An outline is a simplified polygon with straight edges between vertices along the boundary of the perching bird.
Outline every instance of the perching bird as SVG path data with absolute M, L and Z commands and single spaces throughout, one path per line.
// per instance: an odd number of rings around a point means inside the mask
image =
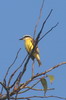
M 35 44 L 35 40 L 29 35 L 25 35 L 25 36 L 18 40 L 24 40 L 26 50 L 28 53 L 29 54 L 30 54 Z M 39 67 L 41 64 L 39 52 L 38 46 L 36 46 L 36 47 L 32 55 L 31 54 L 31 58 L 33 61 L 36 57 L 37 62 L 38 60 Z

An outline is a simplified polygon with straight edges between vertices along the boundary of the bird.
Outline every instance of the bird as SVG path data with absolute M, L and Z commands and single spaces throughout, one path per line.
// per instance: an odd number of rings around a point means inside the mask
M 18 40 L 24 40 L 24 42 L 25 48 L 28 54 L 30 54 L 32 50 L 33 49 L 35 44 L 35 40 L 29 35 L 24 35 L 23 37 Z M 36 59 L 38 63 L 39 66 L 42 65 L 40 59 L 39 50 L 38 46 L 36 46 L 34 51 L 31 56 L 31 58 L 34 62 L 34 59 Z

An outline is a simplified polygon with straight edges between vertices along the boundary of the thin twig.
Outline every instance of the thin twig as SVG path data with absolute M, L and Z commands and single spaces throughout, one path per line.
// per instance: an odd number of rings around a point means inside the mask
M 50 95 L 51 96 L 35 96 L 23 97 L 15 98 L 18 99 L 22 99 L 35 98 L 56 98 L 66 100 L 66 98 L 63 97 Z M 14 97 L 11 97 L 11 99 L 14 99 Z
M 15 82 L 15 86 L 17 84 L 18 85 L 17 88 L 18 88 L 20 83 L 21 77 L 21 73 L 20 71 L 16 84 Z M 16 99 L 18 95 L 18 91 L 19 92 L 18 90 L 15 95 L 15 100 L 16 100 Z
M 34 75 L 34 65 L 35 59 L 32 64 L 32 78 Z
M 57 68 L 62 65 L 65 64 L 66 64 L 66 62 L 61 62 L 63 63 L 60 63 L 57 65 L 53 67 L 52 67 L 44 72 L 41 73 L 34 76 L 25 83 L 21 86 L 23 87 L 20 86 L 19 88 L 21 88 L 21 89 L 25 87 L 27 85 L 33 80 L 38 77 L 42 75 L 44 75 L 56 68 Z
M 9 66 L 4 79 L 6 79 L 7 76 L 9 71 L 14 64 L 18 57 L 19 51 L 20 53 L 21 48 L 20 48 L 17 53 L 15 58 L 12 64 Z
M 27 86 L 26 87 L 26 88 L 30 88 L 32 90 L 40 91 L 44 91 L 44 89 L 40 89 L 34 88 Z M 56 88 L 49 88 L 46 90 L 54 90 Z
M 40 41 L 41 40 L 50 32 L 56 27 L 57 27 L 59 23 L 58 23 L 55 25 L 48 31 L 38 40 Z
M 39 76 L 44 75 L 49 72 L 56 68 L 57 68 L 62 65 L 65 64 L 66 64 L 66 62 L 61 62 L 63 63 L 60 63 L 57 65 L 53 67 L 52 67 L 44 72 L 41 73 L 34 76 L 33 78 L 35 78 Z
M 24 91 L 18 93 L 18 94 L 22 94 L 22 93 L 26 92 L 31 89 L 31 90 L 40 91 L 44 91 L 44 89 L 38 89 L 27 86 L 24 88 L 29 88 Z M 46 90 L 54 90 L 56 88 L 49 88 Z
M 20 53 L 21 48 L 20 48 L 17 53 L 15 58 L 12 64 L 8 67 L 7 71 L 3 80 L 3 84 L 4 83 L 6 82 L 6 78 L 9 72 L 9 71 L 11 68 L 15 63 L 18 57 L 19 51 Z M 1 92 L 2 94 L 3 88 L 2 86 Z
M 32 85 L 31 88 L 29 88 L 23 91 L 18 93 L 19 94 L 26 92 L 38 84 L 40 81 L 38 81 Z M 26 87 L 25 86 L 25 88 L 26 88 Z
M 8 88 L 6 88 L 6 87 L 1 81 L 0 83 L 5 90 L 6 90 L 7 94 L 7 99 L 10 100 L 10 96 Z M 1 99 L 0 98 L 0 100 L 1 100 Z
M 11 81 L 11 80 L 15 74 L 22 66 L 26 59 L 28 55 L 28 53 L 26 56 L 19 67 L 13 72 L 9 79 L 8 84 L 8 88 L 9 86 L 9 85 Z M 12 84 L 11 89 L 13 87 L 17 80 Z
M 40 13 L 36 23 L 34 31 L 34 36 L 33 37 L 35 40 L 36 30 L 37 28 L 41 17 L 42 15 L 42 8 L 43 10 L 44 2 L 46 0 L 43 0 L 40 10 Z
M 53 10 L 54 9 L 51 9 L 47 17 L 43 23 L 40 31 L 38 34 L 40 35 L 42 33 L 44 26 L 51 14 Z

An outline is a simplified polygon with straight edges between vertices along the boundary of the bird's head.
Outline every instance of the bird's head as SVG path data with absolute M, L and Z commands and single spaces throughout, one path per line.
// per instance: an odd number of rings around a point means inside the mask
M 18 40 L 24 40 L 31 39 L 33 38 L 29 35 L 24 35 L 23 37 Z

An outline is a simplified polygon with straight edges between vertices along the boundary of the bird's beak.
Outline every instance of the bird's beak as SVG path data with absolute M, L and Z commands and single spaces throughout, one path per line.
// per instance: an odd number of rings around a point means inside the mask
M 23 40 L 23 38 L 18 39 L 21 40 Z

